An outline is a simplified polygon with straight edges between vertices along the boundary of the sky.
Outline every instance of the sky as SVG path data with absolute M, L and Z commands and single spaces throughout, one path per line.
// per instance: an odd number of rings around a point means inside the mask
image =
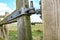
M 5 12 L 9 12 L 9 13 L 13 12 L 16 8 L 16 0 L 0 0 L 0 15 L 5 15 Z M 42 22 L 42 21 L 39 16 L 41 15 L 33 14 L 35 15 L 31 15 L 31 22 Z M 41 0 L 33 0 L 34 4 L 34 6 L 37 10 L 38 9 L 40 8 L 39 1 Z M 30 0 L 30 1 L 31 1 L 32 0 Z

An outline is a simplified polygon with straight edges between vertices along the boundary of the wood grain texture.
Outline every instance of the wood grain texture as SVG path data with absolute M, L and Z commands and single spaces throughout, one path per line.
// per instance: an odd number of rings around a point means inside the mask
M 4 40 L 4 36 L 3 38 L 4 35 L 3 30 L 3 25 L 0 25 L 0 40 Z
M 4 38 L 5 40 L 9 40 L 9 33 L 8 28 L 8 24 L 7 24 L 3 25 L 3 26 Z
M 24 15 L 26 16 L 19 17 L 17 20 L 18 24 L 17 22 L 18 28 L 18 40 L 32 40 L 32 36 L 31 29 L 30 20 L 30 16 Z M 17 10 L 21 8 L 22 6 L 23 8 L 23 0 L 19 0 L 15 1 L 18 3 L 16 3 L 17 9 L 16 7 Z M 28 0 L 26 0 L 27 2 L 24 4 L 29 4 L 28 1 Z M 23 10 L 23 12 L 24 12 L 24 11 Z
M 43 13 L 43 21 L 44 21 L 44 40 L 58 40 L 58 28 L 59 27 L 58 24 L 59 24 L 58 19 L 60 19 L 60 18 L 58 18 L 59 16 L 58 16 L 59 14 L 58 14 L 58 11 L 60 13 L 58 9 L 60 9 L 60 7 L 58 8 L 58 0 L 42 0 L 42 13 Z M 59 5 L 60 5 L 60 4 Z M 60 20 L 59 21 L 60 21 Z M 59 40 L 60 40 L 60 39 Z
M 9 33 L 8 28 L 8 24 L 4 24 L 3 26 L 4 36 L 5 40 L 9 40 Z M 10 14 L 7 12 L 5 12 L 5 18 Z
M 0 28 L 0 39 L 3 40 L 4 40 L 4 36 L 3 38 L 4 35 L 3 30 L 3 25 L 1 25 Z
M 30 18 L 27 16 L 22 16 L 24 17 L 20 17 L 18 20 L 18 37 L 19 39 L 17 40 L 32 40 L 31 28 L 30 23 Z
M 57 3 L 58 7 L 57 5 L 58 9 L 57 7 L 58 11 L 58 40 L 60 40 L 60 0 L 57 0 L 58 5 Z

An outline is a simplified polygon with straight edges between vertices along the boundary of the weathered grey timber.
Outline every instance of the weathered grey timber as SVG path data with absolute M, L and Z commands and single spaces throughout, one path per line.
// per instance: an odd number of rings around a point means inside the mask
M 0 40 L 4 40 L 4 36 L 3 29 L 3 25 L 1 25 L 0 28 Z
M 31 29 L 30 20 L 30 16 L 26 15 L 25 16 L 19 17 L 17 20 L 18 24 L 17 22 L 18 28 L 18 40 L 32 40 L 32 36 Z M 30 0 L 18 0 L 16 1 L 17 3 L 16 4 L 17 8 L 15 9 L 20 10 L 18 9 L 22 7 L 20 6 L 24 7 L 28 7 L 29 5 L 28 1 Z M 21 12 L 24 13 L 24 10 Z M 19 4 L 21 5 L 18 5 Z
M 58 32 L 58 29 L 60 26 L 59 27 L 60 23 L 59 25 L 60 21 L 59 18 L 60 20 L 59 14 L 60 16 L 60 9 L 59 11 L 60 7 L 60 0 L 42 0 L 42 11 L 44 24 L 44 40 L 60 40 L 60 39 L 57 38 L 59 38 L 58 35 L 60 36 Z M 59 28 L 59 30 L 60 30 L 60 29 Z
M 58 26 L 58 32 L 57 30 L 58 34 L 58 40 L 60 40 L 60 0 L 56 0 L 57 2 L 57 6 L 56 4 L 57 8 L 57 14 L 58 12 L 57 16 L 57 20 L 58 24 L 57 22 Z
M 4 34 L 5 40 L 9 40 L 9 33 L 8 28 L 8 24 L 4 24 L 3 28 L 4 30 L 4 32 L 5 36 Z M 5 18 L 10 14 L 7 12 L 5 12 Z

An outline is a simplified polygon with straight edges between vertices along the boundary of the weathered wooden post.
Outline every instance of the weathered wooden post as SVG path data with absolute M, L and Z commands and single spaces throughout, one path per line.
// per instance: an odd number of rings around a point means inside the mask
M 5 39 L 3 37 L 3 25 L 0 25 L 0 40 L 1 40 Z
M 8 24 L 4 24 L 3 27 L 3 29 L 5 40 L 9 40 L 9 33 L 8 28 Z M 10 14 L 7 12 L 5 12 L 5 18 Z
M 31 29 L 30 20 L 30 16 L 26 15 L 23 16 L 18 18 L 17 20 L 18 24 L 17 22 L 18 28 L 18 40 L 32 40 L 32 36 Z M 29 7 L 29 0 L 17 0 L 16 3 L 17 1 L 16 6 L 17 8 L 16 9 L 18 10 L 23 7 Z M 24 9 L 23 12 L 24 14 Z
M 1 25 L 0 27 L 0 40 L 1 38 Z M 1 22 L 1 18 L 0 16 L 0 20 Z
M 59 36 L 60 36 L 59 34 L 60 31 L 58 33 L 58 30 L 60 30 L 59 26 L 60 27 L 60 1 L 59 0 L 42 0 L 42 13 L 43 13 L 43 18 L 44 20 L 43 21 L 44 21 L 44 40 L 60 40 Z M 59 36 L 58 35 L 59 35 Z M 59 38 L 59 39 L 58 38 Z
M 0 25 L 0 40 L 4 40 L 3 35 L 3 25 Z M 0 16 L 0 22 L 1 20 L 1 19 L 5 16 Z
M 1 25 L 0 27 L 0 39 L 1 37 Z

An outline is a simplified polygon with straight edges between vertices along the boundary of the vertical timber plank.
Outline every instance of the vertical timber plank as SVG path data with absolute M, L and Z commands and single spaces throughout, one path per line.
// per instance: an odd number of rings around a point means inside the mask
M 30 16 L 24 15 L 26 16 L 23 16 L 17 19 L 18 24 L 17 22 L 18 28 L 18 40 L 32 40 L 32 36 L 31 29 L 30 20 Z M 22 6 L 23 8 L 24 3 L 23 5 L 23 1 L 26 1 L 26 4 L 30 4 L 27 2 L 30 0 L 17 0 L 16 3 L 17 1 L 16 5 L 17 9 L 16 7 L 17 10 L 21 9 Z M 23 10 L 23 12 L 24 12 L 24 11 Z
M 9 40 L 9 33 L 8 28 L 8 24 L 4 24 L 3 27 L 4 34 L 5 40 Z M 5 18 L 10 14 L 7 12 L 5 12 Z
M 1 37 L 1 26 L 0 28 L 0 39 Z
M 58 0 L 42 0 L 42 11 L 43 15 L 44 27 L 44 40 L 58 40 L 58 22 L 59 24 L 58 19 L 58 1 L 57 3 Z M 59 6 L 59 8 L 60 8 L 60 7 Z M 59 2 L 60 2 L 60 1 L 59 1 Z
M 4 35 L 3 32 L 3 25 L 0 25 L 0 40 L 4 40 L 3 35 Z M 0 22 L 2 17 L 3 19 L 3 17 L 2 15 L 0 18 Z
M 1 25 L 0 27 L 0 40 L 1 38 Z M 1 22 L 1 18 L 0 16 L 0 20 Z
M 58 5 L 57 8 L 58 6 L 58 40 L 60 40 L 60 0 L 57 1 Z
M 0 40 L 1 40 L 5 39 L 3 37 L 3 25 L 1 25 L 0 28 Z

